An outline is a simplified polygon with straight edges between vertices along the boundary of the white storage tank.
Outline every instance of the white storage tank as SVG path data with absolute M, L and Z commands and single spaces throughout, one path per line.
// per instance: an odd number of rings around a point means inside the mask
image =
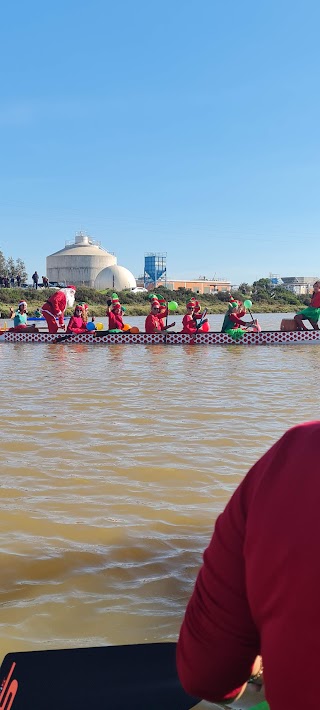
M 117 258 L 102 247 L 100 243 L 92 239 L 88 236 L 80 232 L 76 235 L 74 243 L 66 242 L 66 247 L 47 257 L 46 261 L 47 277 L 49 282 L 70 283 L 78 286 L 83 285 L 93 288 L 98 274 L 107 267 L 117 264 Z
M 101 271 L 96 278 L 94 286 L 97 290 L 113 289 L 119 291 L 126 289 L 131 289 L 136 287 L 136 280 L 132 273 L 124 267 L 117 265 L 111 265 Z

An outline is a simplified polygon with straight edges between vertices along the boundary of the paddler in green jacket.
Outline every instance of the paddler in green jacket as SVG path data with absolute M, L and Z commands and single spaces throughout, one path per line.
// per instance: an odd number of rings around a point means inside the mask
M 245 314 L 245 310 L 242 303 L 240 301 L 234 300 L 229 303 L 227 312 L 225 315 L 221 331 L 227 333 L 233 337 L 242 337 L 243 333 L 252 325 L 252 323 L 244 321 L 240 318 Z

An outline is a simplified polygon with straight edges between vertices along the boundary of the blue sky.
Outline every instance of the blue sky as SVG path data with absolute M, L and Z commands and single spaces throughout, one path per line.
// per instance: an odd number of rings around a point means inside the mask
M 136 275 L 143 272 L 144 252 L 168 252 L 168 276 L 190 278 L 202 275 L 228 278 L 234 283 L 255 280 L 272 272 L 282 275 L 320 275 L 319 126 L 320 101 L 319 86 L 320 55 L 319 42 L 320 5 L 316 1 L 258 0 L 109 0 L 47 0 L 13 1 L 2 6 L 0 20 L 1 89 L 0 104 L 0 248 L 6 255 L 25 260 L 30 277 L 34 270 L 45 274 L 45 257 L 59 249 L 81 229 L 116 253 L 119 261 Z

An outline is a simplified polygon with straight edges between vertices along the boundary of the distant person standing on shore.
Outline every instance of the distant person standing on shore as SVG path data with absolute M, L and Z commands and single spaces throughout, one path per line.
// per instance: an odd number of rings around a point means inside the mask
M 36 270 L 32 276 L 33 284 L 33 288 L 38 288 L 39 275 L 38 274 Z
M 19 289 L 21 285 L 21 275 L 19 271 L 16 277 L 17 285 Z
M 48 279 L 46 276 L 42 276 L 42 283 L 44 288 L 48 288 L 49 284 Z

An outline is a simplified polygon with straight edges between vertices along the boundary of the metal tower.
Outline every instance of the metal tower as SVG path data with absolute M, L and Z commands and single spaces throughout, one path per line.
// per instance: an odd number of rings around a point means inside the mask
M 167 253 L 146 253 L 144 261 L 144 286 L 147 287 L 150 285 L 154 285 L 156 287 L 158 281 L 166 272 L 166 265 Z

